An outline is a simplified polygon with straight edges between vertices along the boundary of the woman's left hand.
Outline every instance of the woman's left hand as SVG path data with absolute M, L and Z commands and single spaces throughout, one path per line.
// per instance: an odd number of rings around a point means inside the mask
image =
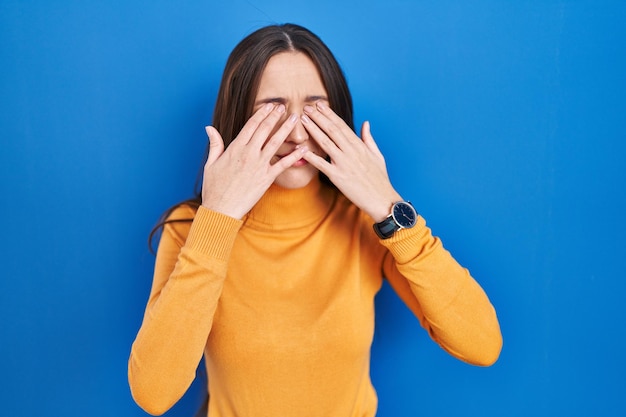
M 360 139 L 347 124 L 324 103 L 318 102 L 316 107 L 304 106 L 304 113 L 301 118 L 303 125 L 307 130 L 312 138 L 330 158 L 330 162 L 310 151 L 304 154 L 303 158 L 326 175 L 341 192 L 357 206 L 366 212 L 377 222 L 384 220 L 389 214 L 392 204 L 402 199 L 393 187 L 388 175 L 384 158 L 370 132 L 369 122 L 363 122 Z

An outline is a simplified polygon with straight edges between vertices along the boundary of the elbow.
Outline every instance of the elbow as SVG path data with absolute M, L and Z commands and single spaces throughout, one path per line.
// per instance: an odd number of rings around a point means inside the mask
M 482 366 L 490 366 L 496 363 L 501 353 L 503 345 L 503 339 L 499 323 L 497 318 L 494 318 L 494 324 L 492 325 L 492 329 L 491 334 L 488 340 L 488 347 L 484 350 L 486 351 L 485 358 L 483 362 Z
M 490 366 L 494 364 L 498 360 L 502 350 L 503 344 L 503 339 L 501 334 L 498 330 L 497 339 L 497 341 L 494 346 L 494 348 L 492 352 L 491 360 L 488 364 L 487 366 Z
M 146 412 L 151 415 L 155 416 L 159 416 L 165 413 L 173 406 L 177 399 L 173 399 L 157 384 L 155 385 L 157 378 L 151 378 L 144 376 L 140 376 L 135 373 L 129 363 L 128 375 L 128 379 L 131 395 L 136 404 Z
M 477 366 L 488 367 L 494 365 L 498 360 L 502 350 L 503 344 L 503 339 L 498 319 L 492 306 L 490 315 L 486 315 L 483 320 L 473 333 L 475 336 L 470 338 L 474 347 L 471 351 L 473 352 L 471 358 L 468 362 Z
M 453 356 L 462 361 L 475 366 L 488 367 L 496 363 L 499 358 L 503 345 L 503 341 L 499 326 L 493 326 L 488 330 L 483 328 L 483 331 L 466 333 L 462 336 L 460 335 L 452 340 L 448 339 L 446 343 L 442 343 L 442 340 L 437 340 L 441 347 Z
M 480 366 L 487 367 L 491 366 L 495 364 L 499 358 L 502 348 L 503 342 L 501 336 L 499 336 L 496 341 L 491 342 L 489 345 L 485 347 L 481 353 L 480 358 L 476 361 L 475 365 Z
M 167 412 L 171 407 L 171 405 L 167 404 L 155 397 L 146 393 L 139 389 L 135 388 L 131 384 L 131 394 L 133 398 L 137 405 L 147 413 L 153 416 L 160 416 Z
M 477 348 L 471 358 L 468 362 L 477 366 L 488 367 L 494 365 L 499 358 L 503 344 L 503 339 L 499 328 L 484 338 L 479 342 L 475 344 Z

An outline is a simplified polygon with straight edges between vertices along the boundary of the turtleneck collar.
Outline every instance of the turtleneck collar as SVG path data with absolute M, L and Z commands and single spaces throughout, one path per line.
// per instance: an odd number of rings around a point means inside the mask
M 336 190 L 324 184 L 316 177 L 305 187 L 294 189 L 289 189 L 273 184 L 259 201 L 252 209 L 245 220 L 245 225 L 260 229 L 287 230 L 306 226 L 318 222 L 328 213 L 338 195 Z

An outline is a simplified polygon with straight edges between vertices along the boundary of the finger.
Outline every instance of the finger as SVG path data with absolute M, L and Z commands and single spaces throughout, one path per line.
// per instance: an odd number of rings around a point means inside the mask
M 308 116 L 319 129 L 340 149 L 347 149 L 348 143 L 341 129 L 337 126 L 327 117 L 321 113 L 316 108 L 306 105 L 303 110 L 306 116 Z
M 256 111 L 253 115 L 244 125 L 237 137 L 241 139 L 244 143 L 248 143 L 253 136 L 259 126 L 272 112 L 275 108 L 275 104 L 271 103 L 267 103 Z
M 209 139 L 209 149 L 207 162 L 205 166 L 209 166 L 215 162 L 224 151 L 224 143 L 222 138 L 220 134 L 214 127 L 210 126 L 206 126 L 205 130 Z
M 275 178 L 281 173 L 290 167 L 299 160 L 303 158 L 308 152 L 308 146 L 304 146 L 296 149 L 288 155 L 285 156 L 278 161 L 270 168 Z
M 315 154 L 314 152 L 309 151 L 304 153 L 302 157 L 304 159 L 308 162 L 314 167 L 326 175 L 328 177 L 332 179 L 335 168 L 333 165 L 324 158 L 320 156 Z
M 315 107 L 311 106 L 305 106 L 304 111 L 341 149 L 344 149 L 350 141 L 358 141 L 358 138 L 352 129 L 335 113 L 323 102 L 317 102 Z
M 267 140 L 267 139 L 272 133 L 275 130 L 276 126 L 284 114 L 286 109 L 283 104 L 279 104 L 260 122 L 252 136 L 249 141 L 249 144 L 256 146 L 260 149 Z
M 263 147 L 262 154 L 269 159 L 274 156 L 279 147 L 281 146 L 294 128 L 298 120 L 298 116 L 294 113 L 289 116 L 281 125 L 279 128 L 265 144 Z
M 371 127 L 369 121 L 365 121 L 362 125 L 361 132 L 361 138 L 366 146 L 375 154 L 382 159 L 384 158 L 373 137 L 371 133 Z
M 329 138 L 329 136 L 323 131 L 305 114 L 301 116 L 301 120 L 303 125 L 313 139 L 322 149 L 325 153 L 331 157 L 331 159 L 335 159 L 340 155 L 341 151 L 335 142 Z

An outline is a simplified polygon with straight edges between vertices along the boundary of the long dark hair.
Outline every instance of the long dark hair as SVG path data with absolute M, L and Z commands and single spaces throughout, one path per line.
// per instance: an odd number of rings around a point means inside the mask
M 352 98 L 344 74 L 332 53 L 319 37 L 304 27 L 293 24 L 283 24 L 263 27 L 244 38 L 232 51 L 225 66 L 213 114 L 213 125 L 222 135 L 226 148 L 237 135 L 251 116 L 262 73 L 270 58 L 279 53 L 290 51 L 304 53 L 312 60 L 318 70 L 327 93 L 330 106 L 354 131 Z M 179 207 L 186 205 L 196 209 L 201 205 L 201 184 L 204 162 L 197 178 L 193 197 L 177 204 L 165 211 L 151 232 L 148 239 L 150 250 L 154 252 L 152 245 L 153 239 L 165 224 L 175 222 L 189 222 L 193 219 L 169 219 L 172 212 Z M 332 186 L 329 180 L 320 172 L 321 180 Z M 208 158 L 208 145 L 203 161 Z

